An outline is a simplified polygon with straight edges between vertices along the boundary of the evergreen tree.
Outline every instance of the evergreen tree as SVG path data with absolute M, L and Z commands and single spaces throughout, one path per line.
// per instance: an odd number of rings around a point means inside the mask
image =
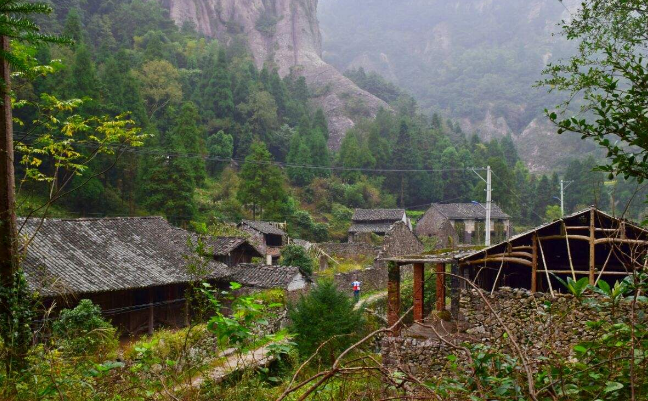
M 234 145 L 232 136 L 226 133 L 221 130 L 209 137 L 207 141 L 207 149 L 208 153 L 211 158 L 226 159 L 231 159 L 233 156 Z M 210 176 L 215 176 L 223 170 L 227 166 L 228 162 L 214 160 L 210 160 L 207 165 Z
M 219 51 L 215 69 L 204 91 L 204 104 L 208 106 L 210 110 L 217 119 L 233 118 L 234 106 L 231 78 L 228 69 L 228 65 L 225 51 L 222 47 Z
M 96 74 L 95 66 L 90 52 L 85 45 L 81 45 L 76 49 L 74 63 L 72 69 L 72 76 L 71 95 L 80 98 L 88 96 L 96 100 L 97 98 L 97 84 L 98 80 Z
M 197 124 L 199 118 L 196 106 L 191 102 L 185 102 L 181 107 L 175 118 L 175 125 L 170 135 L 179 138 L 186 153 L 190 155 L 188 163 L 191 167 L 192 179 L 195 184 L 199 186 L 204 183 L 206 176 L 205 160 L 201 157 L 205 153 L 202 138 L 202 133 Z
M 62 33 L 64 36 L 73 40 L 77 46 L 83 45 L 84 39 L 83 28 L 80 14 L 78 9 L 74 8 L 69 11 L 67 15 Z
M 338 156 L 338 165 L 347 168 L 373 168 L 375 164 L 375 160 L 368 149 L 367 145 L 362 140 L 356 130 L 353 129 L 348 131 L 342 142 Z M 342 177 L 351 182 L 358 181 L 363 174 L 359 171 L 343 171 L 341 174 Z
M 272 164 L 272 158 L 264 143 L 260 142 L 255 142 L 252 146 L 249 154 L 245 159 L 239 176 L 241 180 L 240 188 L 237 196 L 240 202 L 251 208 L 254 220 L 258 215 L 262 218 L 272 217 L 278 213 L 282 202 L 286 196 L 283 186 L 283 177 L 280 169 Z

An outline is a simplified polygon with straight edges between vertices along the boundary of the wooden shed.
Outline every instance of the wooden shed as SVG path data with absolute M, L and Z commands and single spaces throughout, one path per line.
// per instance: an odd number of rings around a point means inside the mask
M 560 290 L 561 284 L 557 277 L 566 280 L 568 276 L 575 280 L 587 276 L 591 285 L 602 279 L 611 283 L 644 267 L 646 253 L 648 249 L 648 231 L 632 222 L 612 216 L 594 207 L 590 207 L 510 238 L 509 240 L 473 253 L 459 260 L 460 271 L 463 276 L 475 281 L 481 287 L 490 291 L 501 286 L 524 288 L 534 291 L 554 292 Z

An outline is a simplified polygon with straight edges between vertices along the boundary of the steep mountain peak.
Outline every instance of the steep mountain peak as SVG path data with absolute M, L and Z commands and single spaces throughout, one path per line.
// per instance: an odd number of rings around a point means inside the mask
M 226 0 L 160 0 L 163 5 L 169 9 L 171 17 L 180 25 L 188 21 L 193 22 L 200 33 L 210 37 L 215 37 L 225 43 L 230 42 L 234 35 L 242 34 L 246 38 L 257 67 L 261 68 L 268 61 L 273 62 L 281 76 L 286 76 L 292 71 L 305 77 L 307 83 L 315 96 L 313 102 L 325 112 L 330 130 L 329 147 L 338 149 L 346 131 L 354 126 L 355 122 L 362 118 L 373 117 L 380 108 L 390 108 L 384 101 L 361 89 L 322 59 L 322 42 L 317 15 L 318 0 L 250 0 L 246 1 Z

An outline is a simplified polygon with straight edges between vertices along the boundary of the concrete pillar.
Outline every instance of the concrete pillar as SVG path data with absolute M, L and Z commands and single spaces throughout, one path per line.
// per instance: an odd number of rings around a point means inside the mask
M 400 307 L 401 303 L 400 296 L 400 266 L 393 262 L 388 265 L 388 309 L 387 314 L 388 322 L 388 326 L 391 327 L 400 319 Z M 391 330 L 390 336 L 394 337 L 400 335 L 400 325 Z
M 268 254 L 267 256 L 266 254 L 266 264 L 269 266 L 273 264 L 272 261 L 272 256 Z
M 439 263 L 436 267 L 436 310 L 440 312 L 445 310 L 445 273 L 445 264 Z
M 424 263 L 415 263 L 414 265 L 413 300 L 413 314 L 415 322 L 422 322 L 424 318 Z

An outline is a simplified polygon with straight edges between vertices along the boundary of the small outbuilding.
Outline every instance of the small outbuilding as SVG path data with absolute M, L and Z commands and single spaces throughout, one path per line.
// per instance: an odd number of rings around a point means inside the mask
M 415 228 L 415 234 L 419 237 L 436 237 L 443 241 L 448 241 L 449 236 L 459 244 L 483 244 L 485 234 L 486 208 L 478 203 L 434 203 L 418 221 Z M 504 240 L 510 236 L 511 231 L 510 216 L 503 212 L 498 205 L 492 202 L 491 215 L 491 225 L 490 229 L 492 237 L 496 240 Z M 449 231 L 449 227 L 454 228 L 455 236 Z
M 277 263 L 281 255 L 281 249 L 287 244 L 288 236 L 284 230 L 285 223 L 249 220 L 243 220 L 238 227 L 249 234 L 251 243 L 255 245 L 257 249 L 261 251 L 266 259 L 266 264 L 272 265 Z
M 546 292 L 564 291 L 558 278 L 565 280 L 569 277 L 576 280 L 586 276 L 592 286 L 602 279 L 611 283 L 644 268 L 648 249 L 648 231 L 632 222 L 612 216 L 594 207 L 590 207 L 515 236 L 505 241 L 463 257 L 459 262 L 461 274 L 489 292 L 502 286 Z
M 232 267 L 244 263 L 251 263 L 254 258 L 263 258 L 263 253 L 254 246 L 251 242 L 244 238 L 238 237 L 215 237 L 208 242 L 210 249 L 213 253 L 216 260 L 230 267 Z
M 404 209 L 355 209 L 352 219 L 352 223 L 348 231 L 349 235 L 348 242 L 367 242 L 372 233 L 379 236 L 384 236 L 395 223 L 402 222 L 411 230 L 412 228 L 411 222 Z

